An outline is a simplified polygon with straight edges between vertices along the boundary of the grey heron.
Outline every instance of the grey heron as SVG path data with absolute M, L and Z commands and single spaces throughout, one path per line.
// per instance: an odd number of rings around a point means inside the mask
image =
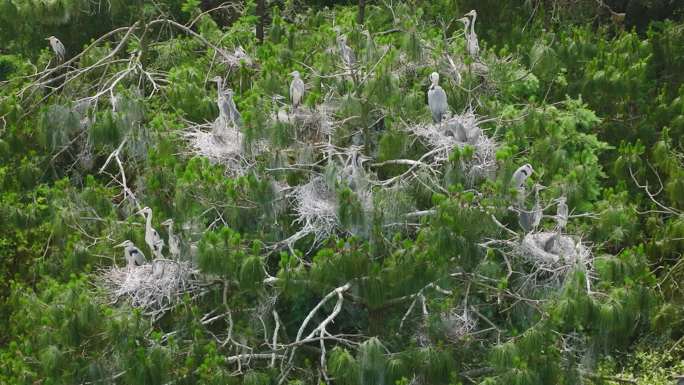
M 455 138 L 459 142 L 466 142 L 468 139 L 468 135 L 466 129 L 460 120 L 454 119 L 447 122 L 447 133 L 451 133 Z
M 129 240 L 125 240 L 124 242 L 113 247 L 117 248 L 124 247 L 124 255 L 127 262 L 127 267 L 142 266 L 145 262 L 145 257 L 141 250 L 136 247 L 133 242 Z
M 374 40 L 369 30 L 364 30 L 362 34 L 366 35 L 365 58 L 366 62 L 370 63 L 371 62 L 375 60 L 375 56 L 376 48 Z
M 535 171 L 529 163 L 521 166 L 514 172 L 511 179 L 514 187 L 519 190 L 519 189 L 524 188 L 524 184 L 526 179 Z
M 543 216 L 543 212 L 539 198 L 539 191 L 545 188 L 537 183 L 534 187 L 535 201 L 533 207 L 529 211 L 522 207 L 520 208 L 519 217 L 519 223 L 521 227 L 525 232 L 529 232 L 536 229 L 539 225 Z
M 436 71 L 430 75 L 431 85 L 428 91 L 428 104 L 432 114 L 433 123 L 441 123 L 448 109 L 447 98 L 445 91 L 439 86 L 439 75 Z
M 162 250 L 164 245 L 164 242 L 156 230 L 152 226 L 152 211 L 150 207 L 145 207 L 138 212 L 138 213 L 144 216 L 146 220 L 145 237 L 145 241 L 155 257 L 156 258 L 163 258 Z
M 173 219 L 168 219 L 160 224 L 163 226 L 166 226 L 168 231 L 168 241 L 169 251 L 174 259 L 178 259 L 180 255 L 180 240 L 178 236 L 174 234 L 173 229 L 174 222 Z
M 567 224 L 568 219 L 569 211 L 566 201 L 567 200 L 565 196 L 560 196 L 562 197 L 557 198 L 557 212 L 555 217 L 557 225 L 557 232 L 563 232 Z
M 57 38 L 55 36 L 51 36 L 45 39 L 48 40 L 51 47 L 53 51 L 56 55 L 58 57 L 59 61 L 64 61 L 65 56 L 66 52 L 65 47 L 61 41 Z
M 477 12 L 475 10 L 471 10 L 464 17 L 458 20 L 464 23 L 464 32 L 466 40 L 466 46 L 468 54 L 474 59 L 477 59 L 479 55 L 479 44 L 477 36 L 474 27 L 477 16 Z M 472 16 L 472 21 L 467 17 Z
M 293 108 L 297 108 L 301 102 L 305 89 L 305 85 L 298 71 L 294 71 L 289 74 L 293 77 L 292 81 L 290 85 L 290 96 L 292 103 Z
M 337 38 L 339 52 L 343 61 L 347 68 L 350 68 L 354 66 L 356 62 L 356 58 L 354 53 L 352 49 L 347 45 L 347 39 L 345 35 L 339 35 Z

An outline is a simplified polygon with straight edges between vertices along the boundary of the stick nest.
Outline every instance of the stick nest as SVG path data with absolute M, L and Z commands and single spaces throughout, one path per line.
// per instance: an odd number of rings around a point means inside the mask
M 244 174 L 246 168 L 243 156 L 243 140 L 244 136 L 237 127 L 227 125 L 221 118 L 217 118 L 212 124 L 194 126 L 184 135 L 190 145 L 192 154 L 205 157 L 214 162 L 223 164 L 238 175 Z M 211 126 L 211 131 L 206 131 L 207 126 Z
M 582 266 L 589 271 L 592 258 L 591 249 L 584 245 L 578 239 L 577 241 L 570 236 L 561 234 L 554 232 L 534 232 L 526 235 L 521 242 L 518 247 L 517 253 L 523 258 L 533 264 L 536 268 L 536 278 L 546 282 L 554 281 L 560 284 L 568 272 L 578 266 Z
M 139 308 L 152 317 L 157 318 L 181 302 L 183 296 L 187 294 L 192 296 L 199 295 L 201 290 L 200 282 L 197 278 L 199 272 L 189 262 L 157 259 L 149 263 L 140 266 L 112 267 L 102 270 L 100 274 L 100 284 L 109 294 L 114 304 L 122 299 L 129 302 L 131 306 Z
M 497 146 L 496 142 L 484 134 L 479 126 L 478 117 L 471 111 L 467 111 L 462 114 L 454 116 L 440 123 L 434 124 L 421 124 L 410 127 L 409 131 L 422 140 L 434 153 L 435 162 L 440 163 L 446 162 L 455 148 L 463 148 L 468 144 L 475 149 L 471 158 L 461 160 L 461 167 L 471 182 L 479 178 L 491 177 L 496 170 L 496 159 L 495 154 Z

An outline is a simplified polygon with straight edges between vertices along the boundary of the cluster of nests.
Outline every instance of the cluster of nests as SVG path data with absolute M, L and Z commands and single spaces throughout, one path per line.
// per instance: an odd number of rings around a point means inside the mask
M 198 277 L 199 271 L 194 268 L 190 262 L 161 259 L 156 259 L 150 262 L 137 266 L 130 265 L 122 267 L 112 266 L 101 271 L 100 276 L 101 286 L 106 289 L 113 303 L 123 300 L 128 302 L 132 306 L 142 309 L 148 315 L 156 319 L 180 302 L 183 297 L 187 295 L 194 296 L 200 294 L 201 288 Z

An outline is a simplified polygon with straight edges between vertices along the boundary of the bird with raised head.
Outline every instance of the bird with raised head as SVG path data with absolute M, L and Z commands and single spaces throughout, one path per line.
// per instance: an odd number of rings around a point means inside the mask
M 152 227 L 152 211 L 150 207 L 145 207 L 138 212 L 138 213 L 142 215 L 146 220 L 145 237 L 145 241 L 155 258 L 163 258 L 162 250 L 164 246 L 164 242 L 157 231 Z
M 178 259 L 180 255 L 180 240 L 178 236 L 174 234 L 173 229 L 174 221 L 170 218 L 160 224 L 167 227 L 169 252 L 174 259 Z
M 448 109 L 447 97 L 445 92 L 439 84 L 439 74 L 436 72 L 432 72 L 430 76 L 431 85 L 428 90 L 428 105 L 432 114 L 433 123 L 441 123 Z
M 64 61 L 66 52 L 65 46 L 63 44 L 59 39 L 54 36 L 49 36 L 49 37 L 45 39 L 48 40 L 51 47 L 53 51 L 57 57 L 60 62 Z
M 133 267 L 140 266 L 144 264 L 146 260 L 144 255 L 141 250 L 136 247 L 133 242 L 129 240 L 125 240 L 125 241 L 118 245 L 114 246 L 116 248 L 124 248 L 124 255 L 127 262 L 127 267 Z
M 305 85 L 298 71 L 294 71 L 289 74 L 293 77 L 290 87 L 290 96 L 293 108 L 297 108 L 300 104 L 302 100 L 304 93 L 305 89 Z

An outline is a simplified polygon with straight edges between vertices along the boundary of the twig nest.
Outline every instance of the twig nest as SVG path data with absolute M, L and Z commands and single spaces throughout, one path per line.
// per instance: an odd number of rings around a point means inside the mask
M 456 148 L 463 148 L 467 145 L 474 147 L 474 151 L 471 158 L 461 160 L 461 167 L 472 183 L 476 178 L 491 177 L 496 170 L 496 154 L 497 144 L 493 139 L 483 134 L 476 116 L 472 111 L 467 111 L 462 114 L 453 116 L 439 123 L 431 124 L 421 124 L 408 128 L 412 133 L 417 136 L 427 145 L 433 149 L 435 161 L 441 163 L 447 161 L 452 151 Z
M 338 208 L 335 193 L 329 189 L 323 178 L 318 176 L 311 179 L 308 183 L 301 185 L 295 187 L 291 195 L 294 202 L 294 208 L 296 215 L 294 222 L 301 225 L 302 229 L 298 232 L 299 236 L 295 240 L 300 238 L 309 234 L 314 234 L 317 241 L 324 239 L 333 234 L 338 225 L 339 221 L 337 212 Z
M 477 325 L 476 318 L 471 315 L 468 311 L 461 308 L 453 308 L 440 314 L 441 326 L 444 334 L 448 341 L 452 343 L 458 343 L 472 331 Z
M 197 278 L 199 271 L 193 268 L 189 262 L 158 259 L 140 266 L 112 267 L 101 271 L 100 278 L 100 284 L 109 294 L 113 302 L 117 302 L 122 299 L 129 302 L 131 306 L 140 308 L 152 317 L 157 318 L 177 304 L 185 294 L 200 294 L 201 289 Z
M 559 234 L 555 232 L 538 232 L 527 234 L 523 239 L 520 245 L 519 250 L 520 255 L 541 267 L 551 269 L 556 269 L 560 267 L 571 267 L 576 265 L 589 263 L 591 258 L 591 251 L 579 241 L 575 241 L 571 236 Z
M 238 128 L 226 125 L 219 117 L 211 125 L 211 131 L 202 130 L 203 126 L 196 126 L 184 134 L 190 145 L 192 154 L 205 157 L 214 162 L 225 164 L 239 175 L 243 174 L 242 158 L 243 150 L 243 135 Z

